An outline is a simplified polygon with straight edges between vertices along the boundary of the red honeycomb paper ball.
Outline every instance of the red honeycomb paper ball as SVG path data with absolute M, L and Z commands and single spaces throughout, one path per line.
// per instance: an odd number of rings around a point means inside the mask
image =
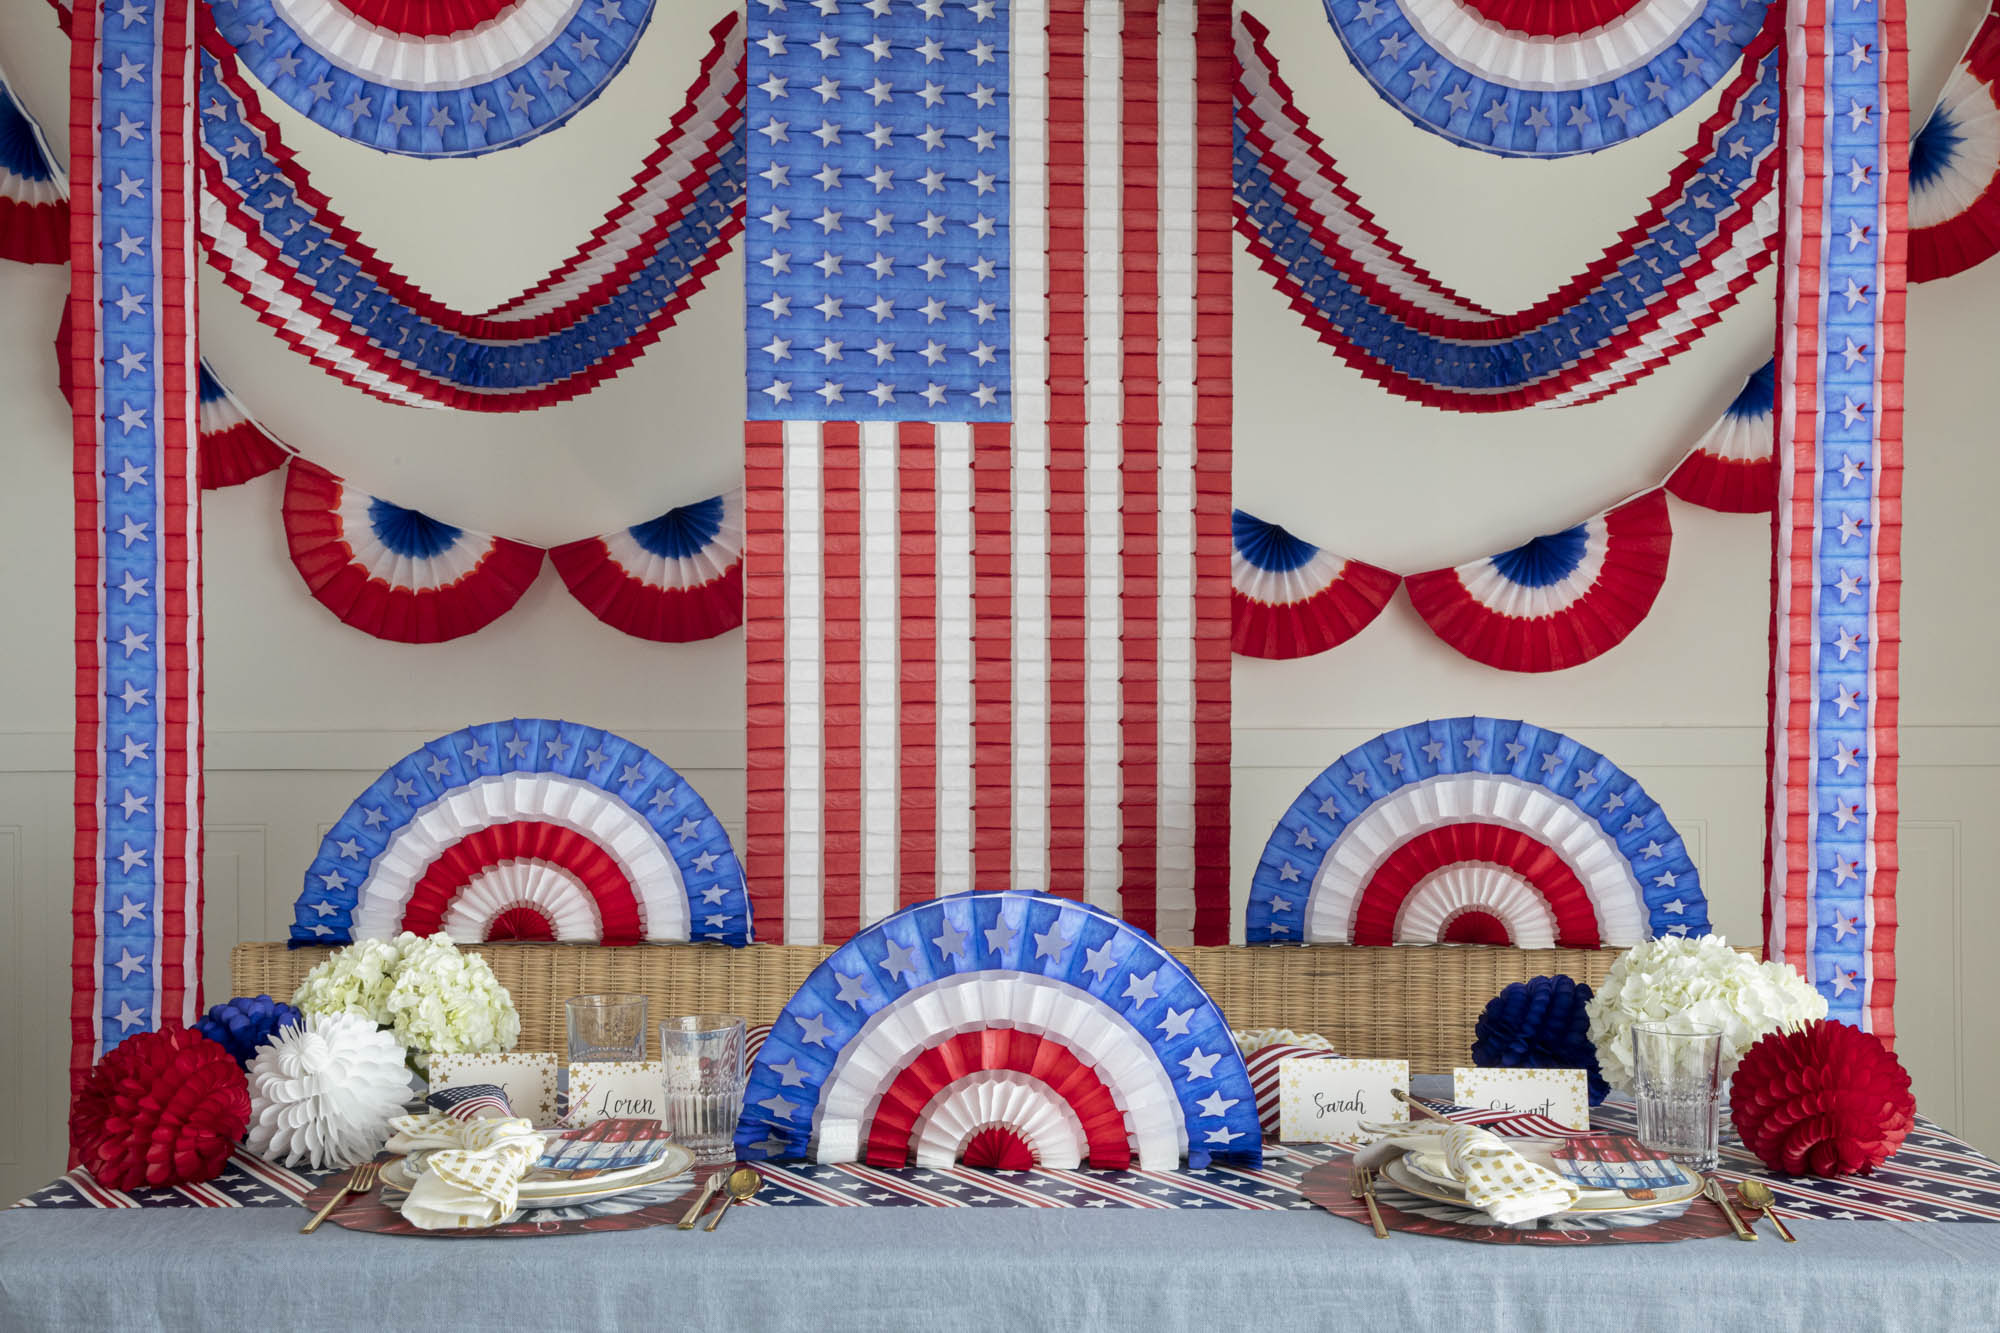
M 251 1112 L 246 1075 L 224 1048 L 195 1030 L 173 1027 L 131 1035 L 94 1065 L 70 1110 L 71 1136 L 82 1165 L 100 1182 L 113 1189 L 168 1186 L 211 1179 L 218 1174 L 246 1130 Z
M 1879 1039 L 1841 1021 L 1817 1020 L 1795 1030 L 1770 1033 L 1748 1048 L 1733 1078 L 1731 1104 L 1734 1126 L 1748 1148 L 1770 1168 L 1787 1174 L 1832 1177 L 1870 1171 L 1896 1152 L 1914 1125 L 1915 1104 L 1907 1071 Z

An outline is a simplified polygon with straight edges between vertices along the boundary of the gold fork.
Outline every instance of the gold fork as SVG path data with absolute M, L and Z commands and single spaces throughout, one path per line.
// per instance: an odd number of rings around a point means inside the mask
M 368 1162 L 356 1167 L 347 1182 L 335 1192 L 308 1223 L 300 1229 L 302 1234 L 314 1231 L 329 1214 L 350 1194 L 365 1194 L 375 1187 L 381 1166 L 375 1162 Z
M 1351 1192 L 1354 1197 L 1364 1200 L 1369 1215 L 1372 1227 L 1377 1238 L 1387 1239 L 1389 1233 L 1381 1216 L 1375 1196 L 1372 1170 L 1357 1163 L 1351 1166 Z

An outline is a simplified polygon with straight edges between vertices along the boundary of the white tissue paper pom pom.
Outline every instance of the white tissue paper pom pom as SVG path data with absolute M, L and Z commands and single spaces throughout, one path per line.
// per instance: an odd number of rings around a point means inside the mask
M 303 1025 L 289 1025 L 257 1052 L 248 1069 L 253 1117 L 246 1142 L 252 1151 L 288 1166 L 304 1164 L 313 1169 L 352 1166 L 372 1159 L 389 1138 L 389 1119 L 402 1113 L 412 1090 L 403 1046 L 371 1020 L 357 1013 L 309 1014 Z

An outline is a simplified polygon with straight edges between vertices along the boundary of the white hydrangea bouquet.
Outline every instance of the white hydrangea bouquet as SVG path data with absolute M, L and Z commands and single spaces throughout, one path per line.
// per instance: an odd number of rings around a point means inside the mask
M 423 1073 L 431 1053 L 483 1053 L 514 1048 L 521 1027 L 515 1004 L 483 958 L 461 953 L 444 932 L 427 938 L 406 931 L 393 940 L 365 939 L 338 951 L 308 973 L 291 1002 L 304 1013 L 357 1013 L 390 1030 L 410 1052 L 412 1063 Z
M 1639 944 L 1620 957 L 1586 1006 L 1588 1033 L 1606 1080 L 1615 1088 L 1630 1091 L 1633 1074 L 1632 1028 L 1635 1024 L 1678 1020 L 1722 1029 L 1722 1076 L 1726 1084 L 1744 1052 L 1763 1035 L 1827 1016 L 1828 1002 L 1794 968 L 1782 963 L 1758 961 L 1730 947 L 1721 935 L 1697 937 L 1662 937 Z

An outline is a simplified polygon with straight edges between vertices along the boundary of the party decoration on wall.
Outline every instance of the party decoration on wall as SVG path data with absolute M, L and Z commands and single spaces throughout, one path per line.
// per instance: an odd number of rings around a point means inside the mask
M 1363 562 L 1336 556 L 1300 539 L 1279 525 L 1268 523 L 1238 509 L 1232 513 L 1232 650 L 1239 655 L 1281 659 L 1312 655 L 1342 644 L 1376 619 L 1401 582 L 1400 576 Z
M 539 282 L 483 315 L 456 311 L 433 299 L 384 261 L 349 228 L 284 145 L 227 45 L 210 33 L 199 54 L 202 118 L 203 233 L 210 262 L 284 340 L 338 378 L 394 403 L 475 411 L 523 411 L 576 397 L 623 370 L 674 322 L 728 248 L 742 222 L 742 24 L 734 14 L 719 23 L 687 99 L 621 199 L 576 253 Z
M 66 185 L 42 130 L 11 91 L 4 68 L 0 68 L 0 259 L 26 263 L 63 263 L 69 260 L 69 221 Z
M 290 937 L 297 944 L 333 944 L 412 931 L 426 936 L 442 928 L 464 943 L 493 938 L 496 924 L 507 938 L 584 938 L 607 944 L 704 939 L 742 946 L 751 938 L 750 904 L 738 861 L 725 831 L 691 784 L 643 747 L 602 730 L 555 720 L 519 719 L 476 725 L 433 741 L 406 756 L 372 784 L 333 826 L 307 872 Z M 558 926 L 588 917 L 595 930 L 558 936 Z M 551 873 L 525 872 L 523 862 Z
M 1769 957 L 1795 966 L 1829 1000 L 1831 1016 L 1888 1040 L 1893 1038 L 1897 854 L 1897 751 L 1908 90 L 1902 0 L 1872 0 L 1820 10 L 1804 0 L 1788 0 L 1795 50 L 1818 53 L 1787 66 L 1785 254 L 1780 284 L 1771 707 L 1764 941 Z
M 260 81 L 306 118 L 340 136 L 386 152 L 423 157 L 469 156 L 515 146 L 558 127 L 595 98 L 623 68 L 653 15 L 654 0 L 613 0 L 609 3 L 523 3 L 519 0 L 230 0 L 209 7 L 219 33 Z
M 294 453 L 257 422 L 203 361 L 198 369 L 200 483 L 204 490 L 238 485 L 279 468 Z
M 319 1170 L 350 1166 L 373 1159 L 389 1137 L 389 1119 L 402 1114 L 412 1090 L 404 1048 L 391 1033 L 360 1013 L 312 1014 L 285 1028 L 256 1053 L 248 1068 L 250 1112 L 247 1146 L 261 1157 L 287 1165 Z
M 1722 512 L 1768 514 L 1773 508 L 1776 484 L 1773 418 L 1776 362 L 1767 362 L 1747 378 L 1741 390 L 1665 483 L 1668 490 L 1683 500 Z
M 741 489 L 675 508 L 647 522 L 552 548 L 549 558 L 571 593 L 600 620 L 626 633 L 657 642 L 684 642 L 712 637 L 743 623 L 743 512 Z
M 1623 641 L 1647 616 L 1665 579 L 1671 548 L 1671 528 L 1665 492 L 1655 489 L 1571 528 L 1535 538 L 1513 549 L 1460 566 L 1407 576 L 1406 582 L 1413 607 L 1440 638 L 1473 660 L 1508 670 L 1543 672 L 1561 670 L 1593 659 Z
M 1160 1170 L 1215 1161 L 1258 1165 L 1262 1147 L 1254 1096 L 1230 1029 L 1191 973 L 1143 932 L 1097 908 L 1028 890 L 957 894 L 899 911 L 849 940 L 813 971 L 785 1007 L 749 1073 L 736 1146 L 745 1159 L 809 1157 L 818 1162 L 864 1161 L 875 1166 L 979 1164 L 1067 1169 L 1079 1165 Z
M 1843 1022 L 1822 1020 L 1764 1036 L 1745 1053 L 1731 1083 L 1731 1121 L 1748 1149 L 1773 1170 L 1796 1176 L 1836 1177 L 1871 1171 L 1894 1155 L 1915 1126 L 1915 1105 L 1908 1072 L 1879 1039 Z
M 2000 0 L 1995 1 L 1943 90 L 1938 105 L 1909 144 L 1908 219 L 1908 280 L 1923 282 L 1954 275 L 1988 259 L 2000 248 Z
M 1649 207 L 1598 259 L 1545 300 L 1511 315 L 1496 314 L 1456 294 L 1403 254 L 1359 200 L 1295 104 L 1266 45 L 1267 29 L 1246 13 L 1238 24 L 1235 185 L 1238 227 L 1252 252 L 1302 318 L 1350 366 L 1392 393 L 1440 408 L 1476 412 L 1567 405 L 1599 399 L 1650 372 L 1699 338 L 1774 257 L 1780 97 L 1776 25 L 1769 26 L 1745 48 L 1743 65 Z
M 247 1066 L 255 1052 L 285 1026 L 303 1022 L 303 1016 L 290 1005 L 261 994 L 254 997 L 238 997 L 211 1007 L 196 1026 L 201 1034 L 218 1043 L 242 1066 Z
M 192 0 L 160 0 L 110 11 L 100 0 L 79 0 L 71 45 L 71 289 L 75 517 L 76 661 L 71 1075 L 74 1090 L 99 1058 L 135 1033 L 194 1023 L 200 1015 L 202 746 L 200 512 L 196 456 L 195 314 L 194 117 L 186 74 L 191 46 Z
M 1591 988 L 1565 975 L 1541 976 L 1508 985 L 1487 1004 L 1477 1021 L 1471 1055 L 1477 1067 L 1578 1069 L 1586 1071 L 1590 1105 L 1601 1104 L 1611 1091 L 1603 1076 L 1588 1034 L 1589 1020 L 1584 1006 L 1592 996 Z
M 513 607 L 538 575 L 544 554 L 541 548 L 462 529 L 351 488 L 338 478 L 304 459 L 293 459 L 287 472 L 282 513 L 290 557 L 314 598 L 345 623 L 381 638 L 408 643 L 436 643 L 478 631 Z
M 1702 934 L 1708 929 L 1706 904 L 1694 865 L 1664 810 L 1610 760 L 1565 736 L 1523 722 L 1461 716 L 1385 732 L 1334 762 L 1291 804 L 1268 842 L 1253 878 L 1246 925 L 1247 942 L 1387 944 L 1473 941 L 1531 947 L 1623 947 L 1652 935 Z
M 243 1070 L 222 1047 L 190 1029 L 170 1025 L 131 1035 L 88 1071 L 70 1108 L 70 1134 L 77 1161 L 103 1185 L 113 1189 L 169 1186 L 212 1179 L 221 1171 L 249 1121 L 251 1107 Z M 92 22 L 92 0 L 83 0 L 82 18 Z
M 1601 150 L 1656 128 L 1700 98 L 1729 73 L 1765 21 L 1769 0 L 1325 0 L 1327 17 L 1355 66 L 1382 96 L 1416 125 L 1464 146 L 1506 156 L 1557 157 Z
M 788 8 L 758 15 L 750 52 L 745 559 L 748 734 L 748 846 L 761 923 L 790 943 L 835 941 L 905 905 L 972 882 L 1047 887 L 1109 906 L 1166 940 L 1223 943 L 1228 935 L 1229 461 L 1228 4 L 1107 6 L 1072 0 L 1010 0 L 990 5 Z M 836 104 L 798 101 L 822 77 L 850 90 Z

